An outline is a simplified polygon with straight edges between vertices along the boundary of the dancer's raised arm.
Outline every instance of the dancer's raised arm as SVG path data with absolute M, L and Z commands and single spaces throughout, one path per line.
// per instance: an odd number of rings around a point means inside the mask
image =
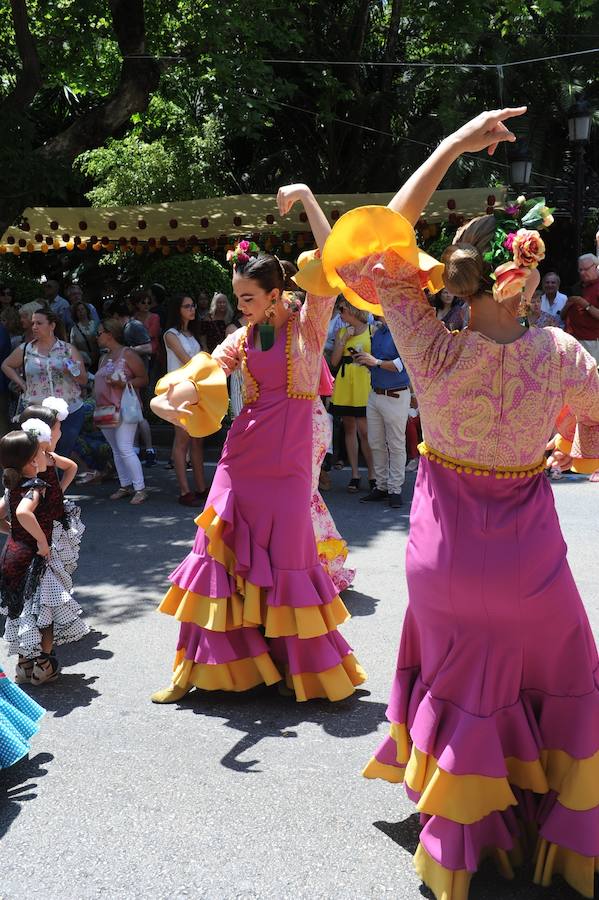
M 498 144 L 505 141 L 512 142 L 516 140 L 515 136 L 504 124 L 504 120 L 523 115 L 527 108 L 522 107 L 483 112 L 443 140 L 437 148 L 406 182 L 388 205 L 393 210 L 400 213 L 413 225 L 417 222 L 426 206 L 451 165 L 465 152 L 477 152 L 487 148 L 489 155 L 493 155 Z
M 330 224 L 309 187 L 304 184 L 296 184 L 280 187 L 277 196 L 277 204 L 280 215 L 284 216 L 288 214 L 296 202 L 301 202 L 307 215 L 309 224 L 318 247 L 321 251 L 331 230 Z

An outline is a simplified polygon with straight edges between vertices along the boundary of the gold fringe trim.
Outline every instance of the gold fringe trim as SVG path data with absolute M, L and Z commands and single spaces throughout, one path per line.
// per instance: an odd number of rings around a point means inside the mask
M 292 343 L 292 324 L 295 316 L 291 316 L 288 320 L 287 324 L 286 343 L 285 349 L 286 357 L 287 379 L 287 397 L 294 399 L 305 399 L 316 400 L 317 393 L 299 392 L 293 391 L 293 373 L 291 347 Z
M 257 401 L 260 395 L 260 389 L 258 383 L 250 371 L 247 361 L 247 345 L 249 338 L 250 332 L 253 327 L 250 323 L 245 328 L 245 335 L 239 346 L 240 354 L 240 366 L 242 373 L 246 375 L 254 390 L 254 395 L 250 400 L 251 403 Z M 245 378 L 242 378 L 242 399 L 245 405 L 249 400 L 245 382 Z
M 546 470 L 546 460 L 544 459 L 536 465 L 529 467 L 500 467 L 490 468 L 474 462 L 461 461 L 441 453 L 427 446 L 426 442 L 422 442 L 417 446 L 421 455 L 426 457 L 431 461 L 439 464 L 446 468 L 462 473 L 488 477 L 492 473 L 497 480 L 505 478 L 522 479 L 534 476 Z

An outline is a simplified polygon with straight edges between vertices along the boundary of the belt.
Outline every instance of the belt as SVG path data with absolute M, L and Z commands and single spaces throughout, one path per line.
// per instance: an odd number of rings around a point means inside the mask
M 340 373 L 341 377 L 345 377 L 345 368 L 346 364 L 353 364 L 353 357 L 350 355 L 346 355 L 341 358 L 339 365 L 340 365 Z
M 376 395 L 386 395 L 391 397 L 398 398 L 401 391 L 402 392 L 408 390 L 408 385 L 403 387 L 392 389 L 384 389 L 373 387 L 372 389 Z

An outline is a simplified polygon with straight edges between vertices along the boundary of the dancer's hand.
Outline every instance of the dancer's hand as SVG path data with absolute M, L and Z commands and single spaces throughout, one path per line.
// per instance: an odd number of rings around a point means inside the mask
M 185 428 L 188 419 L 191 413 L 189 407 L 198 402 L 197 390 L 194 383 L 188 379 L 179 383 L 170 385 L 166 393 L 155 396 L 150 403 L 152 411 L 161 418 L 176 426 Z
M 448 139 L 460 154 L 464 152 L 476 152 L 487 148 L 489 156 L 493 155 L 499 143 L 507 141 L 514 142 L 517 138 L 504 124 L 504 120 L 522 116 L 527 110 L 526 106 L 514 108 L 505 108 L 501 110 L 486 111 L 481 113 L 476 117 L 468 122 L 451 135 Z
M 46 559 L 49 557 L 50 551 L 48 542 L 44 537 L 44 540 L 37 540 L 37 554 Z
M 312 193 L 308 186 L 304 184 L 285 185 L 279 189 L 277 196 L 277 205 L 280 216 L 284 216 L 288 214 L 296 202 L 303 202 L 307 197 L 311 197 Z
M 559 435 L 555 435 L 548 443 L 545 449 L 551 453 L 547 461 L 549 468 L 557 468 L 561 471 L 568 471 L 571 467 L 574 459 L 569 455 L 560 450 L 556 449 L 557 442 Z

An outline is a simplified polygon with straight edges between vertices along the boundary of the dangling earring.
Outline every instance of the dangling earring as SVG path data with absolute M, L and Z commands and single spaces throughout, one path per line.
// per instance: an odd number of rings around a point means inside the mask
M 258 326 L 259 330 L 261 346 L 263 351 L 271 348 L 274 344 L 274 328 L 272 321 L 276 311 L 276 298 L 273 297 L 270 303 L 270 305 L 265 312 L 266 324 L 262 324 Z

